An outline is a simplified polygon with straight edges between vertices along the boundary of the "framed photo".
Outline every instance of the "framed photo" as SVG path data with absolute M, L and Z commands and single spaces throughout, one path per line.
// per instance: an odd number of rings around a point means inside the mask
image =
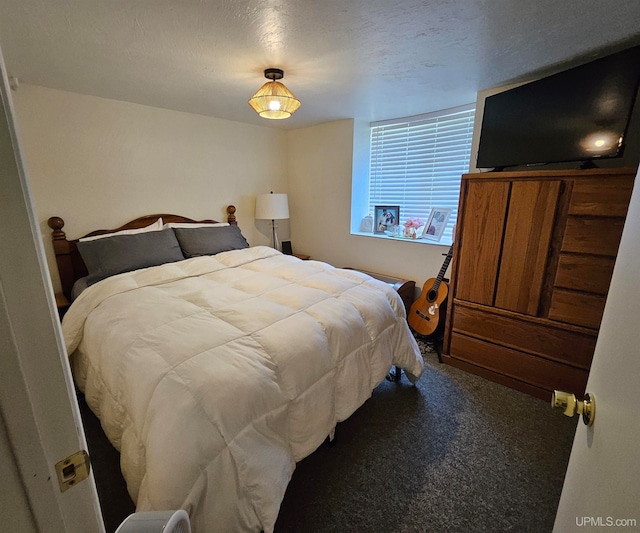
M 376 205 L 374 211 L 374 225 L 373 229 L 374 234 L 385 234 L 385 231 L 393 231 L 393 226 L 399 224 L 400 206 L 382 206 Z
M 421 238 L 436 241 L 440 241 L 445 229 L 452 210 L 444 208 L 432 208 L 430 215 L 422 233 Z

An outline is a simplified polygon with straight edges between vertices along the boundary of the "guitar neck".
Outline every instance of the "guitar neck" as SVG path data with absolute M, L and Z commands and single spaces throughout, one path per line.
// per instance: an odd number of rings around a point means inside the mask
M 453 249 L 453 244 L 452 244 L 443 264 L 439 272 L 433 285 L 432 289 L 437 291 L 443 279 L 452 257 Z

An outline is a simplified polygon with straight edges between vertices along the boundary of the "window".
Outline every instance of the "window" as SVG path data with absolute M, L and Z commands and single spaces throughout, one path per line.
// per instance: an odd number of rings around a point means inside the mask
M 475 110 L 474 104 L 429 114 L 381 122 L 371 124 L 368 210 L 372 215 L 376 205 L 400 205 L 400 225 L 410 217 L 419 217 L 426 223 L 432 208 L 451 209 L 451 213 L 440 243 L 451 244 L 453 226 L 456 222 L 461 178 L 469 169 Z

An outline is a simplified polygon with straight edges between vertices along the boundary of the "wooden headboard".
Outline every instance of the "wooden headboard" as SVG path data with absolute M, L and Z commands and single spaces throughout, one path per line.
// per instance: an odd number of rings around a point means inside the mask
M 50 217 L 47 222 L 52 231 L 51 236 L 58 270 L 64 295 L 70 300 L 73 286 L 76 281 L 88 274 L 87 269 L 79 252 L 77 246 L 78 239 L 74 240 L 67 240 L 66 235 L 63 229 L 65 222 L 61 217 Z M 128 229 L 138 229 L 149 225 L 162 218 L 164 223 L 196 222 L 201 223 L 212 223 L 217 221 L 211 220 L 203 220 L 197 221 L 183 216 L 170 214 L 153 214 L 137 218 L 117 228 L 108 230 L 100 229 L 91 232 L 79 238 L 111 233 Z M 237 208 L 230 204 L 227 208 L 227 223 L 237 225 L 235 213 Z

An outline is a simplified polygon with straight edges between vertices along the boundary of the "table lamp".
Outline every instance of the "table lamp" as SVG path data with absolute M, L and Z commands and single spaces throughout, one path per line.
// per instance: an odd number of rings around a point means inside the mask
M 275 221 L 279 219 L 289 219 L 289 214 L 288 199 L 287 194 L 270 192 L 270 194 L 261 194 L 256 197 L 255 219 L 272 220 L 272 231 L 273 247 L 278 250 L 280 249 L 277 233 L 277 226 Z

